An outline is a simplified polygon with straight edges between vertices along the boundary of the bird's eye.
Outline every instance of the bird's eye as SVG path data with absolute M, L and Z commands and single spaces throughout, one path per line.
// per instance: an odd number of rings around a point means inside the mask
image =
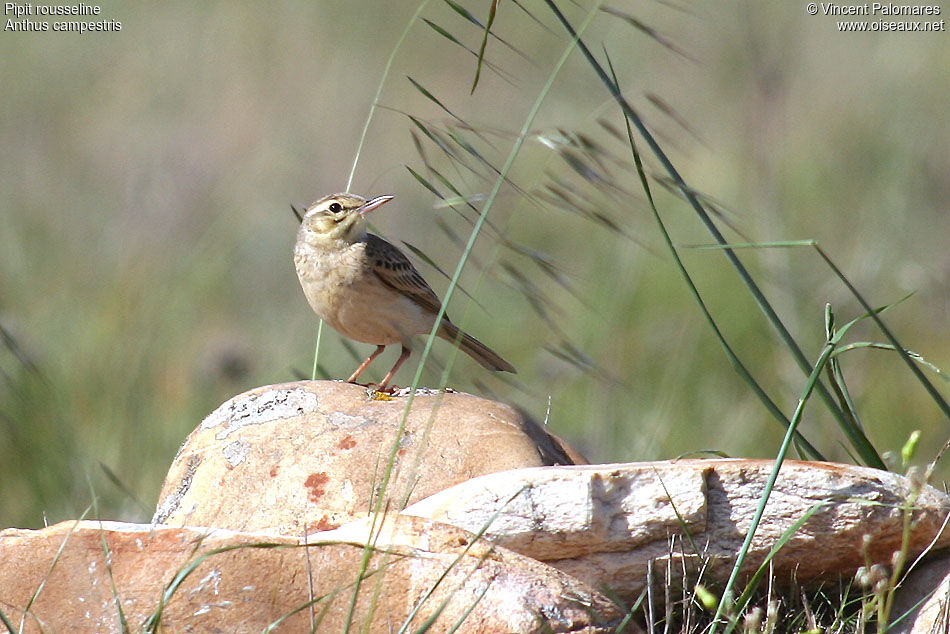
M 330 211 L 334 213 L 338 213 L 343 210 L 342 205 L 338 202 L 333 202 L 329 207 L 329 211 Z

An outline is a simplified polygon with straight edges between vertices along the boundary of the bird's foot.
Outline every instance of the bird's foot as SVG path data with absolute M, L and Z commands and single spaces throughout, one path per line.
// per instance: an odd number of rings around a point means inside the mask
M 383 386 L 376 384 L 370 384 L 365 386 L 367 395 L 371 400 L 379 400 L 386 401 L 393 400 L 400 388 L 397 386 Z

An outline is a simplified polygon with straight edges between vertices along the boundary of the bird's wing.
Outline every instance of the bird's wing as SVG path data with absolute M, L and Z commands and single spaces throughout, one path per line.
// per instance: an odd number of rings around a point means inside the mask
M 418 304 L 425 309 L 437 314 L 441 306 L 439 298 L 412 264 L 410 260 L 396 247 L 387 241 L 373 234 L 366 234 L 366 252 L 375 273 L 382 282 Z

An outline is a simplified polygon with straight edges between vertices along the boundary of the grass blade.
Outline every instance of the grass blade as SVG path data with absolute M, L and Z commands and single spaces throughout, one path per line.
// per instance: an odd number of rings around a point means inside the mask
M 859 349 L 870 349 L 885 350 L 894 352 L 898 352 L 900 349 L 892 345 L 878 342 L 856 342 L 839 347 L 835 352 L 835 357 L 847 351 Z M 930 370 L 946 382 L 950 383 L 950 375 L 934 364 L 926 360 L 921 354 L 909 349 L 905 349 L 906 354 L 912 359 Z
M 464 123 L 464 121 L 456 115 L 426 88 L 411 76 L 407 75 L 406 77 L 412 84 L 422 95 L 435 104 L 454 119 L 460 122 Z
M 0 621 L 8 630 L 9 634 L 16 634 L 16 631 L 11 622 L 2 610 L 0 608 Z
M 452 0 L 444 0 L 445 3 L 461 16 L 468 21 L 476 26 L 480 29 L 485 29 L 484 25 L 469 11 L 457 3 Z M 489 30 L 490 36 L 511 50 L 519 56 L 526 60 L 530 60 L 529 56 L 504 39 Z
M 512 80 L 498 66 L 483 59 L 484 50 L 480 53 L 473 50 L 467 46 L 444 28 L 432 21 L 426 18 L 421 19 L 425 23 L 437 33 L 454 44 L 477 58 L 479 71 L 482 63 L 496 74 L 510 84 Z
M 489 9 L 489 16 L 484 30 L 484 34 L 477 57 L 476 71 L 471 90 L 472 95 L 474 93 L 479 80 L 484 59 L 485 52 L 490 32 L 495 19 L 498 4 L 498 0 L 492 0 Z
M 796 532 L 819 510 L 828 504 L 818 503 L 808 508 L 803 515 L 786 529 L 771 548 L 757 570 L 748 582 L 744 591 L 735 602 L 735 613 L 742 613 L 752 596 L 774 557 L 787 543 Z M 729 634 L 734 628 L 732 623 L 724 634 Z
M 642 21 L 630 14 L 612 7 L 605 6 L 600 9 L 605 13 L 621 19 L 668 49 L 687 59 L 695 61 L 688 53 L 663 36 L 655 29 L 647 25 Z

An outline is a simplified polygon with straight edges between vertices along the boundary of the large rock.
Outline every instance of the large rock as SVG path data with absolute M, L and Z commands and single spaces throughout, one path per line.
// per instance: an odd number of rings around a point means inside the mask
M 332 528 L 365 514 L 373 508 L 391 453 L 395 447 L 393 476 L 386 487 L 387 508 L 398 508 L 473 477 L 520 467 L 571 463 L 574 451 L 508 406 L 467 394 L 418 391 L 406 416 L 408 396 L 388 396 L 353 384 L 324 381 L 305 381 L 257 388 L 229 400 L 213 412 L 189 435 L 171 466 L 160 495 L 154 522 L 175 525 L 210 526 L 249 531 L 267 530 L 294 536 Z
M 524 469 L 479 477 L 428 497 L 406 508 L 405 513 L 434 519 L 486 535 L 506 547 L 552 565 L 596 587 L 609 587 L 623 598 L 634 599 L 645 586 L 651 564 L 661 576 L 672 559 L 672 571 L 703 569 L 704 579 L 725 581 L 745 538 L 773 466 L 774 461 L 724 459 Z M 860 467 L 827 463 L 785 461 L 742 568 L 748 574 L 756 569 L 780 540 L 788 539 L 771 561 L 772 574 L 780 581 L 793 575 L 800 581 L 851 575 L 869 559 L 889 565 L 893 552 L 901 548 L 906 513 L 913 519 L 907 545 L 911 559 L 929 547 L 950 546 L 950 534 L 942 524 L 950 511 L 950 497 L 938 490 L 891 473 Z
M 415 518 L 403 518 L 395 528 L 389 522 L 363 568 L 365 535 L 336 535 L 332 542 L 213 529 L 181 528 L 88 521 L 66 522 L 41 530 L 7 530 L 0 532 L 0 608 L 15 628 L 25 622 L 24 632 L 118 633 L 125 632 L 259 633 L 276 624 L 274 631 L 291 633 L 312 631 L 343 632 L 348 623 L 354 631 L 390 632 L 409 622 L 409 631 L 416 631 L 430 618 L 434 620 L 430 632 L 447 632 L 458 624 L 458 632 L 612 632 L 622 616 L 609 601 L 582 583 L 543 564 L 479 540 L 459 529 Z M 359 570 L 365 571 L 353 604 Z
M 164 631 L 229 632 L 284 630 L 340 631 L 351 625 L 365 631 L 415 630 L 434 618 L 432 631 L 493 632 L 598 632 L 620 623 L 617 608 L 590 588 L 603 588 L 632 604 L 650 578 L 663 586 L 695 581 L 698 568 L 708 584 L 726 580 L 749 529 L 774 463 L 761 460 L 705 460 L 577 466 L 542 466 L 571 463 L 572 451 L 507 406 L 462 394 L 421 391 L 412 400 L 342 383 L 304 382 L 258 388 L 223 404 L 190 435 L 169 471 L 152 527 L 84 522 L 41 530 L 0 532 L 0 610 L 30 631 L 133 631 L 161 624 Z M 889 473 L 852 466 L 785 461 L 745 560 L 745 578 L 771 555 L 770 574 L 775 583 L 847 577 L 866 562 L 889 564 L 896 549 L 906 546 L 909 560 L 929 548 L 950 547 L 944 520 L 950 512 L 950 497 L 926 485 Z M 919 606 L 913 632 L 945 614 L 945 562 L 919 568 L 917 591 L 904 590 L 901 600 L 910 608 L 941 582 L 939 594 Z M 384 516 L 368 514 L 381 497 Z

